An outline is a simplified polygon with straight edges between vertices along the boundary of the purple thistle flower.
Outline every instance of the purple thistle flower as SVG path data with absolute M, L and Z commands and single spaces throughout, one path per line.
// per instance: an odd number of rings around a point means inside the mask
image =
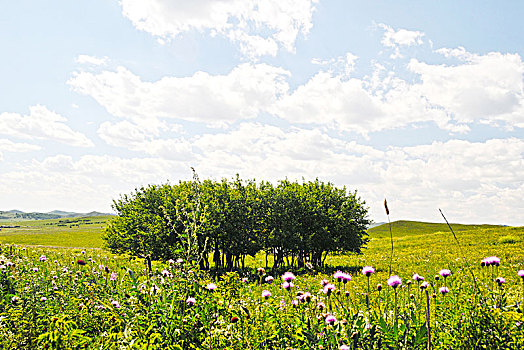
M 448 287 L 442 286 L 444 287 L 440 287 L 439 290 L 439 292 L 444 295 L 445 294 L 449 293 L 449 291 Z
M 481 262 L 481 266 L 490 266 L 494 265 L 495 266 L 499 266 L 500 264 L 500 260 L 498 257 L 494 256 L 484 258 Z
M 451 275 L 451 271 L 448 269 L 442 269 L 439 271 L 439 275 L 445 278 L 450 276 Z
M 423 290 L 424 290 L 429 287 L 429 283 L 425 281 L 426 282 L 424 282 L 420 285 L 420 289 Z
M 323 293 L 329 296 L 335 289 L 335 286 L 332 284 L 328 284 L 324 286 Z
M 248 283 L 248 278 L 247 277 L 243 277 L 242 280 L 243 283 Z
M 329 324 L 332 325 L 337 321 L 335 317 L 336 316 L 330 315 L 328 315 L 325 320 L 327 321 L 325 322 Z
M 387 281 L 388 285 L 396 289 L 398 286 L 402 284 L 402 282 L 401 278 L 396 275 L 393 275 L 392 277 L 391 275 Z
M 206 289 L 213 291 L 213 290 L 217 289 L 217 288 L 216 284 L 213 283 L 209 283 L 206 287 Z
M 343 276 L 343 283 L 345 284 L 350 281 L 351 281 L 352 278 L 351 275 L 350 275 L 346 273 L 344 273 Z
M 44 302 L 45 301 L 48 299 L 44 296 L 43 295 L 40 299 L 40 301 Z
M 506 280 L 502 277 L 498 277 L 497 276 L 496 281 L 500 287 L 501 286 L 503 286 L 501 285 L 506 283 Z
M 376 273 L 375 272 L 375 269 L 371 266 L 366 266 L 362 268 L 362 273 L 368 277 L 372 274 Z
M 344 273 L 342 271 L 338 271 L 334 273 L 334 277 L 338 282 L 342 282 L 342 281 L 344 278 Z
M 311 293 L 309 292 L 305 292 L 303 296 L 303 300 L 307 302 L 310 302 L 312 297 Z
M 349 347 L 348 346 L 344 344 L 345 345 L 341 345 L 339 348 L 339 350 L 349 350 Z
M 116 272 L 112 272 L 110 278 L 111 281 L 116 281 L 118 277 L 118 274 Z
M 289 282 L 288 283 L 292 281 L 296 278 L 294 274 L 290 272 L 285 272 L 283 276 L 282 274 L 282 278 L 285 282 Z
M 329 283 L 329 281 L 325 279 L 322 279 L 320 282 L 321 286 L 323 287 Z
M 42 255 L 39 259 L 40 261 L 45 262 L 47 259 L 45 255 Z
M 412 278 L 416 281 L 419 282 L 424 280 L 424 277 L 419 275 L 415 273 Z
M 517 273 L 517 275 L 524 279 L 524 270 L 519 270 Z
M 282 285 L 283 288 L 287 290 L 289 290 L 294 287 L 293 283 L 289 282 L 284 282 Z
M 275 279 L 271 276 L 268 276 L 265 278 L 265 282 L 270 283 Z
M 196 302 L 196 299 L 193 297 L 189 297 L 186 301 L 186 302 L 189 306 L 193 306 Z
M 266 299 L 267 299 L 272 295 L 270 291 L 266 290 L 263 290 L 261 294 L 262 297 Z

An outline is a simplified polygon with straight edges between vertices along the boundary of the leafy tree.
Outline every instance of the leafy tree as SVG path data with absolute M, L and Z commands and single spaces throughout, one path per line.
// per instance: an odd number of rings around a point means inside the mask
M 104 234 L 107 247 L 117 253 L 127 252 L 148 259 L 167 259 L 181 256 L 205 268 L 209 268 L 209 257 L 211 253 L 215 267 L 228 269 L 243 266 L 247 255 L 253 256 L 261 250 L 274 257 L 275 266 L 294 265 L 303 266 L 308 262 L 315 266 L 321 266 L 329 253 L 340 252 L 360 252 L 367 241 L 365 231 L 369 223 L 365 204 L 355 193 L 318 180 L 300 183 L 283 180 L 275 186 L 268 182 L 257 184 L 254 180 L 244 181 L 237 177 L 231 181 L 224 179 L 219 182 L 208 180 L 201 182 L 195 172 L 193 181 L 180 182 L 175 185 L 150 185 L 114 201 L 113 207 L 118 214 L 110 223 Z

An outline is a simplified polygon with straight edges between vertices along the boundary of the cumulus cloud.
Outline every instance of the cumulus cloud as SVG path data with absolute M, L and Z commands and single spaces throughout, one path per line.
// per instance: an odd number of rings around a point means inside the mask
M 118 67 L 116 71 L 105 71 L 98 74 L 87 72 L 77 72 L 68 82 L 75 91 L 92 97 L 112 114 L 119 117 L 132 119 L 136 124 L 156 130 L 163 127 L 157 118 L 176 118 L 184 120 L 209 124 L 227 124 L 238 120 L 256 118 L 260 112 L 276 102 L 279 96 L 288 90 L 288 85 L 284 78 L 290 74 L 286 70 L 265 64 L 241 64 L 225 75 L 213 75 L 200 71 L 189 77 L 166 77 L 154 82 L 145 82 L 124 67 Z
M 29 115 L 23 115 L 16 113 L 11 113 L 5 112 L 0 114 L 0 134 L 8 135 L 14 137 L 26 139 L 48 139 L 79 147 L 90 147 L 94 145 L 86 136 L 79 132 L 74 131 L 64 123 L 67 119 L 41 105 L 36 105 L 29 108 L 30 112 Z
M 24 143 L 18 143 L 11 141 L 7 139 L 0 139 L 0 148 L 2 151 L 9 152 L 26 152 L 37 151 L 41 149 L 41 147 L 37 145 Z
M 306 35 L 312 27 L 312 17 L 316 0 L 202 0 L 198 1 L 170 0 L 154 0 L 150 1 L 130 0 L 121 0 L 123 15 L 129 19 L 135 27 L 163 39 L 175 37 L 181 33 L 193 30 L 223 35 L 231 40 L 240 44 L 244 53 L 252 57 L 263 55 L 276 55 L 277 46 L 292 52 L 299 33 Z
M 34 160 L 29 163 L 18 163 L 8 169 L 2 169 L 2 180 L 0 184 L 0 191 L 4 194 L 0 199 L 0 206 L 14 208 L 32 208 L 24 210 L 42 210 L 41 208 L 67 208 L 72 211 L 85 212 L 98 208 L 98 210 L 109 211 L 111 202 L 122 194 L 131 192 L 136 188 L 153 183 L 164 183 L 170 179 L 190 178 L 190 164 L 151 158 L 126 158 L 104 155 L 86 155 L 77 159 L 70 156 L 58 155 L 48 157 L 41 161 Z M 32 202 L 26 201 L 29 195 Z
M 85 55 L 80 55 L 76 58 L 76 62 L 80 64 L 89 64 L 97 66 L 103 66 L 107 65 L 108 59 L 108 57 L 103 57 L 101 58 L 93 56 Z
M 426 98 L 430 104 L 444 109 L 457 123 L 466 124 L 474 122 L 481 122 L 495 125 L 501 123 L 508 127 L 524 127 L 524 96 L 523 81 L 524 63 L 518 54 L 504 54 L 497 52 L 491 52 L 484 55 L 471 54 L 461 47 L 457 49 L 441 49 L 437 51 L 447 57 L 454 57 L 460 61 L 456 65 L 430 64 L 413 59 L 409 62 L 408 69 L 420 76 L 421 83 L 413 85 L 413 90 Z
M 404 29 L 400 29 L 396 30 L 390 26 L 381 23 L 377 25 L 384 30 L 384 34 L 381 42 L 385 47 L 394 49 L 394 53 L 390 54 L 390 58 L 394 59 L 403 57 L 400 51 L 400 47 L 404 47 L 420 45 L 424 44 L 423 38 L 425 34 L 419 31 L 413 31 Z
M 385 32 L 383 38 L 381 42 L 384 46 L 390 47 L 419 45 L 423 44 L 423 38 L 425 34 L 419 31 L 412 31 L 404 29 L 400 29 L 396 30 L 390 26 L 383 24 L 378 24 Z
M 257 123 L 243 123 L 232 129 L 218 133 L 195 136 L 184 143 L 177 139 L 167 140 L 152 139 L 149 144 L 158 146 L 158 151 L 150 151 L 154 156 L 128 158 L 88 155 L 76 159 L 70 156 L 58 155 L 16 166 L 3 172 L 0 190 L 8 197 L 17 198 L 28 191 L 34 191 L 37 202 L 53 191 L 55 197 L 69 204 L 72 194 L 86 192 L 85 205 L 105 205 L 122 193 L 127 193 L 137 186 L 190 177 L 190 166 L 195 167 L 201 177 L 219 179 L 223 177 L 231 178 L 238 172 L 241 177 L 275 181 L 283 178 L 312 180 L 317 177 L 352 190 L 356 189 L 371 208 L 371 217 L 378 221 L 384 216 L 382 202 L 386 196 L 394 219 L 415 219 L 431 221 L 439 221 L 438 208 L 442 208 L 453 221 L 479 223 L 484 222 L 518 224 L 524 195 L 524 140 L 514 138 L 488 140 L 484 142 L 471 142 L 457 139 L 407 147 L 391 147 L 381 150 L 371 146 L 331 136 L 319 130 L 311 130 L 292 127 L 286 129 Z M 190 158 L 172 157 L 171 151 L 179 152 L 181 148 Z
M 337 74 L 322 70 L 294 91 L 282 97 L 271 111 L 292 123 L 322 125 L 338 130 L 353 131 L 366 135 L 371 132 L 406 126 L 415 123 L 433 121 L 442 127 L 447 126 L 451 117 L 443 110 L 430 106 L 425 98 L 414 90 L 410 83 L 391 74 L 384 75 L 377 71 L 373 77 L 366 78 L 352 78 L 343 73 Z
M 437 53 L 460 60 L 454 65 L 431 64 L 412 59 L 406 67 L 419 78 L 413 82 L 401 78 L 392 71 L 386 72 L 384 66 L 376 65 L 372 75 L 361 78 L 352 77 L 350 68 L 345 71 L 331 69 L 318 72 L 305 83 L 288 94 L 283 95 L 271 111 L 275 114 L 293 123 L 324 125 L 336 129 L 355 131 L 362 134 L 427 122 L 432 122 L 440 128 L 455 134 L 466 133 L 470 131 L 471 124 L 478 122 L 507 128 L 524 127 L 524 105 L 523 72 L 524 64 L 519 55 L 513 54 L 489 53 L 485 55 L 472 54 L 459 47 L 459 49 L 440 49 Z M 347 66 L 351 67 L 355 56 L 347 56 Z M 333 62 L 317 60 L 313 62 L 325 65 Z M 336 61 L 340 65 L 340 59 Z

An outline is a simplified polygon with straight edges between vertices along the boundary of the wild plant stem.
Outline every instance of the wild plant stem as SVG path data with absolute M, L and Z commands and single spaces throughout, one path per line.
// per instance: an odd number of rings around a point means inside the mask
M 387 201 L 385 198 L 384 203 L 384 205 L 385 209 L 388 219 L 390 235 L 391 245 L 391 250 L 389 266 L 389 274 L 391 277 L 391 269 L 393 254 L 393 240 L 392 233 L 391 224 L 389 216 L 389 210 L 387 205 Z
M 429 294 L 426 288 L 425 292 L 426 296 L 426 321 L 428 336 L 427 346 L 427 350 L 430 350 L 431 348 L 431 335 L 430 316 L 430 305 Z
M 389 266 L 389 276 L 391 276 L 391 268 L 393 255 L 394 249 L 393 245 L 393 241 L 391 225 L 390 219 L 388 214 L 387 216 L 388 216 L 389 229 L 390 233 L 391 247 L 390 259 Z
M 461 245 L 456 236 L 451 226 L 440 208 L 439 209 L 439 210 L 447 225 L 450 230 L 451 231 L 459 249 L 459 252 L 464 261 L 466 263 L 466 259 L 462 251 L 462 249 Z M 469 266 L 468 264 L 465 264 L 468 270 L 472 276 L 474 282 L 475 288 L 480 294 L 480 291 L 477 285 L 476 278 L 473 272 Z

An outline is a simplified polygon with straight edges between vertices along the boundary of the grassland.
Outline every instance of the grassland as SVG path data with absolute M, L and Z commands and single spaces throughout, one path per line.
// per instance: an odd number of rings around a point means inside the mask
M 394 245 L 393 266 L 398 273 L 413 271 L 425 266 L 430 260 L 445 261 L 448 265 L 469 262 L 476 262 L 488 255 L 498 255 L 516 263 L 524 263 L 524 227 L 509 227 L 493 225 L 473 225 L 451 224 L 462 247 L 461 253 L 446 223 L 429 223 L 413 221 L 396 221 L 391 224 Z M 15 228 L 1 228 L 0 233 L 0 243 L 6 244 L 74 248 L 103 248 L 101 232 L 112 216 L 97 216 L 48 220 L 12 221 L 0 225 L 19 226 Z M 370 241 L 362 254 L 350 254 L 330 256 L 327 261 L 328 266 L 346 268 L 353 266 L 354 270 L 367 264 L 378 266 L 389 266 L 391 243 L 388 223 L 368 230 Z M 252 267 L 265 265 L 265 256 L 261 254 L 246 261 Z M 462 261 L 462 255 L 467 261 Z
M 284 289 L 280 277 L 284 271 L 267 270 L 260 273 L 256 268 L 265 265 L 265 257 L 260 254 L 247 261 L 248 269 L 239 272 L 215 275 L 181 262 L 153 262 L 152 272 L 148 270 L 144 260 L 109 254 L 102 249 L 100 234 L 109 217 L 82 218 L 8 223 L 15 228 L 3 228 L 0 232 L 0 242 L 17 245 L 0 245 L 0 341 L 0 349 L 59 349 L 68 348 L 105 349 L 134 348 L 167 349 L 247 349 L 427 349 L 429 331 L 433 340 L 431 349 L 522 349 L 524 345 L 524 280 L 516 272 L 524 269 L 524 227 L 452 224 L 460 244 L 455 241 L 446 224 L 435 224 L 405 221 L 392 223 L 394 251 L 392 256 L 388 225 L 379 226 L 368 230 L 370 241 L 361 254 L 341 254 L 328 257 L 326 269 L 319 271 L 298 270 L 290 290 Z M 480 267 L 480 260 L 488 256 L 500 257 L 500 266 Z M 350 273 L 352 277 L 348 284 L 335 280 L 333 272 L 337 270 Z M 395 290 L 386 283 L 391 273 L 402 278 L 402 285 Z M 424 292 L 413 279 L 414 273 L 424 276 L 428 286 Z M 375 267 L 376 273 L 366 277 L 361 271 L 363 266 Z M 450 269 L 451 276 L 438 280 L 434 278 L 443 269 Z M 331 296 L 321 285 L 325 280 L 333 290 Z M 495 277 L 506 279 L 504 284 L 497 285 Z M 270 276 L 275 278 L 274 284 L 265 279 Z
M 10 226 L 10 228 L 1 228 L 0 233 L 0 243 L 6 244 L 35 245 L 57 247 L 101 248 L 103 244 L 101 237 L 101 233 L 107 222 L 112 216 L 97 216 L 91 217 L 66 218 L 47 220 L 17 221 L 1 222 L 0 226 Z

